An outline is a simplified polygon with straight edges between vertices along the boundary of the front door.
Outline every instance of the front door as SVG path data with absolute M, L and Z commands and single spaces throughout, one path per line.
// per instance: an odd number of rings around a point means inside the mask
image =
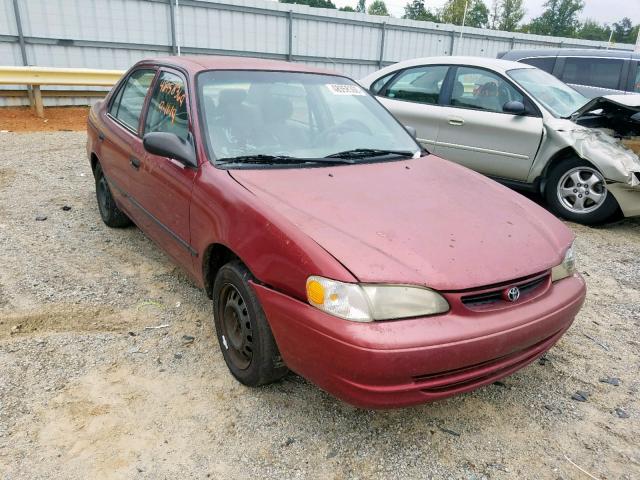
M 527 99 L 506 80 L 493 72 L 475 67 L 457 67 L 454 73 L 452 91 L 448 105 L 442 107 L 442 119 L 436 145 L 433 153 L 487 175 L 525 182 L 541 141 L 543 132 L 542 118 L 536 113 L 521 115 L 503 113 L 503 105 L 510 101 L 516 101 L 526 104 Z
M 192 257 L 195 253 L 190 244 L 189 212 L 192 188 L 198 169 L 186 166 L 174 159 L 159 156 L 143 151 L 139 160 L 139 167 L 131 176 L 131 191 L 145 215 L 145 231 L 162 246 L 164 250 L 189 272 L 193 273 Z M 190 131 L 189 111 L 188 106 L 189 102 L 185 79 L 180 73 L 161 69 L 154 85 L 145 120 L 143 133 L 158 132 L 172 133 L 185 140 L 193 143 L 193 137 Z

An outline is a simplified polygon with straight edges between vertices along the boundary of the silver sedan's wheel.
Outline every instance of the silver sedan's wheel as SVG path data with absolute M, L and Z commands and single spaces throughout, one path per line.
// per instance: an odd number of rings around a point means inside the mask
M 560 202 L 568 211 L 578 214 L 587 214 L 596 210 L 604 203 L 608 194 L 605 181 L 602 175 L 596 170 L 587 166 L 581 166 L 567 171 L 560 179 L 557 184 L 557 195 Z

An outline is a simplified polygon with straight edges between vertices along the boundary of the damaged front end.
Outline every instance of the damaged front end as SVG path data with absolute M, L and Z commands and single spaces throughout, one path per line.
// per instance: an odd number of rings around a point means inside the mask
M 629 216 L 640 215 L 640 129 L 640 95 L 615 95 L 593 99 L 567 119 L 555 119 L 547 123 L 546 132 L 548 136 L 544 149 L 555 150 L 559 148 L 570 147 L 582 158 L 594 164 L 607 180 L 607 188 L 616 199 L 624 215 Z

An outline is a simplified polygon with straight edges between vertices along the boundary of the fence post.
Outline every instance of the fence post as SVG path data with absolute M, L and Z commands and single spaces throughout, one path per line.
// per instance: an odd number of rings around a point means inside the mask
M 175 10 L 174 0 L 169 0 L 170 14 L 170 19 L 171 39 L 171 43 L 172 55 L 176 55 L 177 51 L 176 36 Z
M 379 56 L 378 64 L 378 68 L 382 68 L 383 66 L 384 52 L 385 45 L 386 27 L 386 22 L 382 22 L 381 27 L 381 38 Z
M 20 14 L 18 0 L 13 0 L 14 13 L 17 30 L 20 49 L 22 60 L 24 66 L 28 66 L 28 59 L 26 49 L 26 47 Z M 28 85 L 27 89 L 29 104 L 33 110 L 35 107 L 35 101 L 32 86 Z
M 288 61 L 292 61 L 293 54 L 292 49 L 293 51 L 293 14 L 292 10 L 288 10 L 288 42 L 287 59 Z

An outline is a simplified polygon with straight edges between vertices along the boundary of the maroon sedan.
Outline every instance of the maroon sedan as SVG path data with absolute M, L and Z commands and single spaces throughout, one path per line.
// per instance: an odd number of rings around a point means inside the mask
M 554 345 L 569 327 L 585 298 L 585 284 L 575 270 L 572 233 L 558 220 L 527 199 L 472 171 L 429 154 L 369 93 L 344 76 L 291 63 L 224 57 L 174 57 L 142 61 L 132 68 L 105 99 L 93 108 L 89 117 L 87 150 L 95 177 L 99 211 L 106 225 L 119 228 L 134 222 L 172 257 L 213 300 L 213 317 L 220 347 L 231 373 L 245 385 L 258 386 L 281 378 L 290 369 L 353 405 L 377 408 L 405 406 L 443 398 L 488 384 L 527 365 Z

